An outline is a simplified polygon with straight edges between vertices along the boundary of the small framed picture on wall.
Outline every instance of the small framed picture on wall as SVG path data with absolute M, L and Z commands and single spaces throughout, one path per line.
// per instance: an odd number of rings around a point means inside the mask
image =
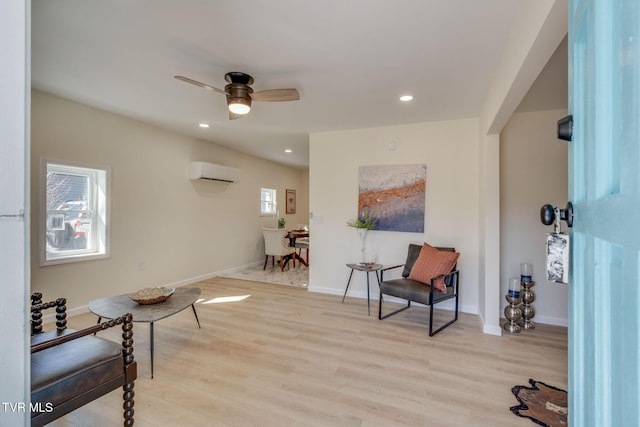
M 286 189 L 286 213 L 289 214 L 295 214 L 296 212 L 296 191 L 291 189 Z

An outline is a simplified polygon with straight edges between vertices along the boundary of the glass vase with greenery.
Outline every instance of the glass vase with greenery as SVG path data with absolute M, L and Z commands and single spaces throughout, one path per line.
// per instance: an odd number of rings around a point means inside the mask
M 365 241 L 368 230 L 371 230 L 376 228 L 378 224 L 377 219 L 373 218 L 368 210 L 362 212 L 357 219 L 347 221 L 348 226 L 356 228 L 358 232 L 360 238 L 361 246 L 361 264 L 366 265 L 373 265 L 376 261 L 370 261 L 366 259 L 365 250 Z
M 371 216 L 369 211 L 363 211 L 358 217 L 357 219 L 347 221 L 347 226 L 353 227 L 359 229 L 364 229 L 371 230 L 377 228 L 377 220 Z

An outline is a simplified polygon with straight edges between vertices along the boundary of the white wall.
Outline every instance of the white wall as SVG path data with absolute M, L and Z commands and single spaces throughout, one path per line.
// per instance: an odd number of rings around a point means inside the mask
M 343 264 L 360 260 L 359 240 L 355 231 L 344 223 L 357 215 L 358 167 L 362 165 L 427 163 L 426 230 L 424 234 L 373 231 L 367 238 L 368 247 L 376 250 L 379 261 L 386 265 L 404 262 L 407 244 L 427 241 L 435 245 L 454 245 L 462 254 L 459 265 L 461 270 L 461 310 L 478 314 L 483 299 L 497 296 L 480 294 L 481 254 L 480 206 L 478 121 L 473 119 L 313 134 L 310 139 L 311 173 L 262 160 L 47 94 L 33 91 L 32 216 L 38 218 L 38 167 L 41 156 L 113 166 L 112 257 L 108 259 L 43 267 L 38 266 L 37 220 L 31 226 L 32 290 L 69 298 L 69 307 L 82 308 L 93 298 L 127 292 L 146 286 L 186 283 L 263 260 L 260 226 L 276 224 L 274 219 L 260 219 L 256 213 L 259 186 L 277 187 L 283 214 L 285 188 L 297 189 L 297 214 L 285 216 L 289 226 L 309 222 L 312 229 L 310 291 L 343 294 L 349 270 Z M 550 112 L 515 114 L 500 138 L 501 169 L 500 308 L 504 307 L 504 287 L 509 276 L 519 274 L 519 262 L 533 262 L 537 283 L 536 320 L 541 323 L 566 324 L 566 288 L 543 281 L 543 239 L 537 245 L 530 242 L 544 238 L 548 228 L 539 223 L 539 207 L 546 202 L 562 206 L 566 203 L 566 144 L 555 139 L 555 122 L 567 112 L 558 109 Z M 189 160 L 205 160 L 241 168 L 243 172 L 241 182 L 229 185 L 212 182 L 192 182 L 185 178 Z M 355 274 L 349 295 L 366 297 L 365 274 Z M 530 168 L 536 179 L 525 179 L 523 171 Z M 398 143 L 395 151 L 388 150 L 390 140 Z M 308 204 L 316 219 L 308 219 Z M 526 211 L 527 221 L 523 226 L 521 211 Z M 371 295 L 376 298 L 378 288 L 374 284 Z M 564 176 L 554 176 L 564 167 Z
M 500 198 L 499 185 L 500 181 L 499 160 L 500 138 L 498 134 L 480 135 L 480 177 L 479 181 L 480 189 L 480 244 L 481 274 L 479 278 L 480 296 L 481 294 L 479 310 L 484 333 L 496 335 L 501 335 L 502 331 L 500 324 L 500 313 L 499 270 L 500 260 L 499 256 L 500 222 L 499 202 Z
M 398 126 L 311 134 L 310 139 L 310 210 L 314 216 L 311 222 L 311 244 L 310 291 L 340 294 L 344 292 L 349 271 L 344 264 L 359 261 L 360 243 L 355 229 L 346 226 L 346 221 L 356 217 L 358 204 L 358 167 L 364 165 L 401 164 L 425 163 L 427 167 L 425 233 L 415 233 L 372 231 L 367 235 L 367 244 L 377 252 L 377 261 L 387 266 L 404 262 L 408 244 L 427 242 L 434 245 L 453 246 L 461 253 L 458 265 L 461 272 L 461 310 L 475 313 L 478 305 L 478 250 L 479 240 L 478 131 L 479 127 L 477 119 L 469 119 Z M 366 274 L 354 274 L 348 295 L 366 297 Z M 390 141 L 397 142 L 397 149 L 392 151 L 387 148 Z M 372 295 L 377 299 L 378 291 L 376 284 L 372 285 Z
M 541 206 L 549 203 L 564 209 L 568 199 L 567 177 L 568 159 L 568 143 L 556 139 L 556 121 L 566 115 L 568 110 L 551 110 L 539 112 L 514 114 L 501 134 L 500 153 L 501 196 L 500 207 L 501 226 L 500 253 L 501 263 L 500 270 L 501 294 L 506 294 L 509 277 L 520 277 L 520 263 L 532 263 L 535 285 L 533 289 L 536 294 L 534 322 L 568 326 L 568 293 L 566 285 L 547 282 L 545 270 L 545 242 L 546 234 L 553 231 L 553 226 L 545 226 L 541 223 L 539 214 Z M 507 302 L 502 296 L 501 303 L 503 309 Z M 568 229 L 563 221 L 563 231 Z
M 498 140 L 492 142 L 498 151 L 490 157 L 501 160 L 493 168 L 500 187 L 500 200 L 490 202 L 500 206 L 498 226 L 499 244 L 495 249 L 501 257 L 495 264 L 501 267 L 493 276 L 500 277 L 499 295 L 485 295 L 478 285 L 481 281 L 482 245 L 480 207 L 488 201 L 480 200 L 479 169 L 482 165 L 477 120 L 446 121 L 412 125 L 311 134 L 310 202 L 313 260 L 310 271 L 310 291 L 343 294 L 349 271 L 343 264 L 360 260 L 360 247 L 356 231 L 344 223 L 357 215 L 358 167 L 362 165 L 427 163 L 426 218 L 426 232 L 422 234 L 372 231 L 367 236 L 368 249 L 375 251 L 379 262 L 388 265 L 404 262 L 407 244 L 425 241 L 440 245 L 454 245 L 461 253 L 461 311 L 482 314 L 484 322 L 491 317 L 491 325 L 485 325 L 485 333 L 499 333 L 508 277 L 519 274 L 520 262 L 531 262 L 534 266 L 536 322 L 567 326 L 567 294 L 565 286 L 544 281 L 544 238 L 551 228 L 541 225 L 539 218 L 539 208 L 546 203 L 563 206 L 567 199 L 567 144 L 555 139 L 555 122 L 566 114 L 566 110 L 514 114 Z M 349 295 L 366 299 L 366 275 L 357 272 L 352 279 Z M 498 313 L 481 313 L 485 298 L 497 299 Z M 388 149 L 389 141 L 397 141 L 398 148 L 393 152 Z M 371 287 L 373 299 L 378 298 L 377 285 Z
M 501 303 L 499 270 L 500 266 L 499 243 L 500 239 L 498 202 L 500 198 L 499 187 L 499 143 L 498 136 L 551 56 L 567 33 L 567 0 L 540 0 L 523 4 L 514 22 L 505 48 L 498 63 L 480 115 L 481 152 L 482 150 L 480 189 L 482 195 L 481 228 L 482 242 L 480 255 L 483 273 L 480 279 L 480 286 L 484 297 L 480 311 L 482 318 L 484 332 L 497 335 L 501 334 L 498 309 Z
M 308 189 L 306 172 L 247 155 L 207 142 L 175 134 L 151 125 L 89 107 L 39 91 L 34 91 L 32 110 L 32 217 L 39 218 L 39 162 L 42 157 L 101 165 L 110 165 L 112 170 L 111 257 L 107 259 L 40 267 L 38 261 L 38 220 L 31 225 L 32 290 L 43 292 L 46 298 L 66 296 L 69 308 L 84 308 L 91 299 L 133 291 L 148 286 L 179 285 L 262 261 L 265 257 L 261 226 L 276 226 L 276 218 L 259 218 L 259 188 L 263 186 L 277 189 L 280 213 L 290 225 L 308 222 Z M 241 182 L 229 184 L 210 181 L 189 181 L 188 167 L 191 160 L 206 161 L 239 168 L 242 172 Z M 298 201 L 296 215 L 284 214 L 286 188 L 297 190 Z
M 2 297 L 0 301 L 0 336 L 4 342 L 0 354 L 0 371 L 2 375 L 2 385 L 0 389 L 0 402 L 29 404 L 30 398 L 29 346 L 30 342 L 28 301 L 29 281 L 27 241 L 29 220 L 28 207 L 28 158 L 29 58 L 26 47 L 29 43 L 30 3 L 19 0 L 3 1 L 0 16 L 0 51 L 2 55 L 2 66 L 0 70 L 0 272 L 2 287 Z M 29 426 L 29 411 L 10 411 L 3 407 L 0 415 L 1 425 Z

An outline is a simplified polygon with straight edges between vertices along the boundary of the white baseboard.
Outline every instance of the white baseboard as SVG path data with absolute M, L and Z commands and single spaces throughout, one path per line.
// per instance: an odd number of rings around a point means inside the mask
M 344 290 L 332 288 L 318 287 L 312 286 L 308 288 L 308 292 L 313 292 L 344 296 Z M 437 308 L 451 311 L 455 310 L 455 300 L 448 300 L 448 301 L 441 303 L 436 306 Z M 346 296 L 351 297 L 366 299 L 367 295 L 366 291 L 352 291 L 350 289 Z M 459 305 L 459 311 L 469 314 L 477 314 L 476 308 L 469 306 Z M 401 299 L 389 296 L 385 296 L 385 301 L 403 304 L 406 304 L 406 300 Z M 372 302 L 377 302 L 379 299 L 379 292 L 374 293 L 372 291 L 370 298 Z M 417 306 L 424 306 L 424 305 L 417 303 L 413 303 Z
M 532 322 L 537 323 L 551 325 L 564 327 L 568 327 L 568 319 L 564 318 L 551 317 L 547 316 L 543 316 L 536 314 L 531 320 Z
M 544 316 L 536 316 L 531 320 L 535 325 L 536 323 L 564 327 L 568 327 L 568 323 L 566 319 Z M 495 325 L 483 324 L 483 332 L 486 334 L 501 336 L 504 332 L 501 325 L 507 320 L 501 317 L 499 325 Z
M 169 283 L 163 286 L 170 287 L 180 287 L 192 284 L 215 277 L 237 272 L 260 265 L 262 261 L 256 261 L 251 263 L 223 270 L 204 274 Z M 67 316 L 69 317 L 82 314 L 89 312 L 88 305 L 83 305 L 77 307 L 67 308 Z M 55 322 L 55 313 L 50 313 L 43 316 L 43 323 L 50 323 Z
M 255 267 L 261 264 L 260 260 L 250 263 L 246 264 L 219 271 L 207 273 L 205 274 L 188 278 L 165 285 L 168 287 L 179 287 L 188 285 L 219 276 L 223 276 L 229 274 L 238 272 L 250 268 Z
M 170 287 L 179 287 L 192 284 L 215 277 L 234 273 L 260 265 L 263 261 L 257 261 L 223 270 L 195 276 L 164 285 Z M 484 320 L 477 310 L 477 307 L 460 305 L 459 311 L 465 313 L 479 315 L 483 333 L 493 335 L 502 336 L 502 329 L 500 325 L 493 325 L 485 324 Z M 568 320 L 564 318 L 560 318 L 538 315 L 532 321 L 543 324 L 568 327 Z M 314 286 L 310 286 L 307 291 L 342 296 L 345 290 L 339 289 Z M 67 308 L 67 317 L 83 314 L 89 312 L 88 305 Z M 366 299 L 367 297 L 366 291 L 353 291 L 349 290 L 346 297 L 352 297 Z M 437 305 L 439 308 L 453 311 L 455 307 L 454 301 L 450 300 Z M 51 313 L 43 316 L 43 323 L 50 323 L 55 322 L 55 313 Z M 389 297 L 385 297 L 385 301 L 400 303 L 404 303 L 405 301 L 397 298 Z M 380 294 L 372 292 L 370 297 L 372 302 L 377 302 Z
M 483 333 L 491 335 L 500 336 L 502 335 L 502 329 L 499 325 L 495 325 L 483 324 Z
M 67 312 L 67 316 L 69 317 L 82 314 L 89 312 L 88 307 L 88 305 L 84 305 L 82 306 L 76 307 L 69 309 L 68 307 Z M 49 314 L 45 316 L 43 316 L 43 320 L 45 323 L 48 322 L 55 322 L 55 314 Z

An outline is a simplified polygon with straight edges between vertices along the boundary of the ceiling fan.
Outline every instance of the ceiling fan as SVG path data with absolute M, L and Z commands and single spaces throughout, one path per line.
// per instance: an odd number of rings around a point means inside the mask
M 253 77 L 243 72 L 230 72 L 224 75 L 227 83 L 224 90 L 199 82 L 183 76 L 173 76 L 177 79 L 221 94 L 227 95 L 226 96 L 230 119 L 238 119 L 250 112 L 252 101 L 269 102 L 296 101 L 300 99 L 297 89 L 290 88 L 284 89 L 273 89 L 254 92 L 250 86 L 254 81 Z

